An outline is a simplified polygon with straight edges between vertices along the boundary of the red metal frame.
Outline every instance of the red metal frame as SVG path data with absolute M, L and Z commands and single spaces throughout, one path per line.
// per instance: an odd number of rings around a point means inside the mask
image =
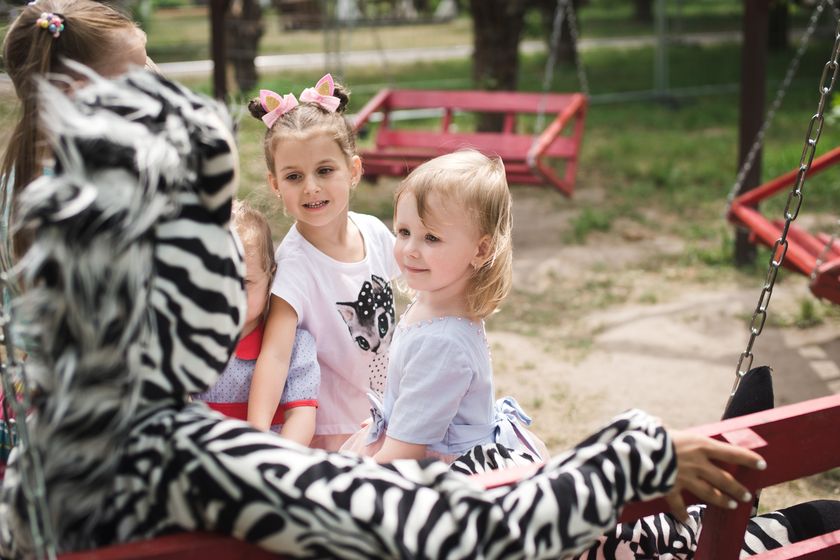
M 826 244 L 830 241 L 829 237 L 821 234 L 813 235 L 792 224 L 788 234 L 788 247 L 785 254 L 784 265 L 805 275 L 810 275 L 815 269 L 818 257 L 823 256 L 823 264 L 817 268 L 810 287 L 814 295 L 840 305 L 840 240 L 835 240 L 831 247 L 823 254 Z M 756 208 L 759 202 L 785 189 L 792 187 L 799 172 L 795 169 L 739 196 L 733 201 L 728 217 L 731 222 L 747 228 L 754 239 L 769 247 L 773 247 L 780 237 L 784 224 L 781 220 L 771 221 L 759 212 Z M 813 160 L 808 176 L 809 178 L 840 162 L 840 146 Z
M 469 146 L 489 155 L 499 155 L 505 163 L 509 183 L 548 184 L 569 197 L 573 192 L 588 100 L 581 94 L 548 94 L 508 92 L 422 90 L 385 90 L 375 95 L 356 117 L 355 127 L 357 131 L 367 124 L 374 113 L 383 113 L 383 118 L 378 128 L 374 149 L 360 153 L 366 174 L 374 178 L 379 175 L 402 176 L 431 158 Z M 456 132 L 451 129 L 453 111 L 504 113 L 503 131 L 499 133 Z M 444 111 L 438 131 L 393 129 L 389 116 L 391 111 L 405 109 L 440 109 Z M 515 132 L 517 114 L 536 114 L 541 111 L 554 117 L 538 137 Z M 565 161 L 564 175 L 559 176 L 550 164 L 555 160 Z

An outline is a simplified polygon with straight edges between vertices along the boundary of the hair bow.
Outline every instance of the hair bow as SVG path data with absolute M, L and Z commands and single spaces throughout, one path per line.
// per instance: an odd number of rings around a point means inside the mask
M 269 90 L 260 90 L 260 102 L 262 106 L 268 113 L 262 116 L 263 121 L 270 130 L 279 117 L 298 105 L 298 102 L 294 95 L 290 93 L 284 96 L 281 96 Z
M 331 75 L 328 73 L 319 80 L 314 88 L 306 88 L 301 94 L 299 99 L 303 102 L 309 102 L 316 103 L 329 112 L 335 112 L 338 108 L 340 104 L 340 98 L 333 96 L 335 89 L 335 84 Z

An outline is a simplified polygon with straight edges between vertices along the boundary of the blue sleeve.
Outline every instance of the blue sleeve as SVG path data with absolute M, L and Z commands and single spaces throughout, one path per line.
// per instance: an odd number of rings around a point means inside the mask
M 431 445 L 442 441 L 466 394 L 472 383 L 475 371 L 466 358 L 463 348 L 455 340 L 437 335 L 415 338 L 417 348 L 413 349 L 401 375 L 396 399 L 387 422 L 388 436 L 407 443 Z

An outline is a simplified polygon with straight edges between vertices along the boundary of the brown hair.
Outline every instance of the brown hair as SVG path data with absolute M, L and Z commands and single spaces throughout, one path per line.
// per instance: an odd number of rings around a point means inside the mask
M 418 214 L 424 222 L 435 210 L 429 206 L 429 196 L 434 193 L 446 200 L 459 205 L 478 228 L 480 235 L 489 237 L 489 256 L 482 266 L 477 267 L 469 280 L 467 288 L 467 310 L 472 316 L 483 318 L 493 313 L 509 293 L 512 281 L 511 197 L 509 192 L 504 165 L 499 157 L 490 158 L 475 150 L 461 150 L 429 161 L 416 168 L 399 186 L 395 194 L 395 221 L 396 217 L 396 205 L 402 195 L 410 194 L 415 197 Z
M 245 254 L 255 252 L 260 258 L 264 272 L 270 276 L 274 274 L 276 267 L 271 229 L 265 216 L 258 210 L 243 201 L 234 201 L 232 213 L 232 223 L 241 241 Z
M 274 174 L 274 149 L 276 141 L 291 137 L 298 138 L 307 137 L 317 132 L 323 132 L 331 135 L 348 160 L 356 155 L 355 134 L 351 125 L 344 116 L 349 99 L 350 92 L 339 83 L 335 83 L 335 89 L 333 95 L 340 100 L 338 108 L 335 112 L 328 111 L 316 103 L 308 102 L 301 103 L 280 117 L 266 132 L 264 139 L 264 152 L 266 164 L 269 172 Z M 249 111 L 254 118 L 261 119 L 267 112 L 258 97 L 250 100 L 248 107 Z
M 36 77 L 45 77 L 49 74 L 67 72 L 62 61 L 68 58 L 96 69 L 105 60 L 109 60 L 118 49 L 113 31 L 137 27 L 132 20 L 110 7 L 92 0 L 40 0 L 26 6 L 7 31 L 3 46 L 3 57 L 5 68 L 13 83 L 21 106 L 20 118 L 8 142 L 0 171 L 0 200 L 5 200 L 5 190 L 12 187 L 15 199 L 27 184 L 40 175 L 46 150 L 37 111 Z M 45 11 L 59 16 L 64 21 L 64 29 L 58 37 L 35 24 Z M 15 238 L 15 252 L 21 254 L 21 240 Z M 7 184 L 13 172 L 14 178 L 13 184 Z

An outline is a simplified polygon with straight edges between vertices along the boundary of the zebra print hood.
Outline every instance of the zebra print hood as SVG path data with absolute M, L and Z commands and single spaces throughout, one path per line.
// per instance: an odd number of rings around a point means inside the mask
M 47 497 L 58 542 L 82 549 L 99 520 L 103 498 L 110 492 L 121 446 L 132 427 L 143 417 L 164 407 L 182 407 L 189 393 L 206 390 L 223 368 L 236 342 L 244 313 L 241 249 L 227 226 L 236 185 L 237 164 L 229 116 L 222 106 L 151 73 L 136 71 L 111 82 L 76 64 L 73 69 L 88 76 L 91 83 L 69 97 L 45 82 L 41 89 L 41 114 L 56 160 L 55 173 L 30 183 L 19 198 L 19 224 L 33 232 L 34 242 L 17 267 L 26 293 L 14 304 L 19 327 L 34 346 L 25 366 L 30 380 L 40 394 L 28 423 L 33 445 L 43 456 Z M 5 482 L 2 501 L 23 514 L 23 498 L 13 471 Z

